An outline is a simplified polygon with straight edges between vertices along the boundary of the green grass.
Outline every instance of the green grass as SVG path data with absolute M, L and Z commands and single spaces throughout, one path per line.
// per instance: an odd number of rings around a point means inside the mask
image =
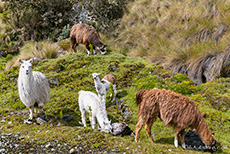
M 118 99 L 122 99 L 132 112 L 127 118 L 125 122 L 134 130 L 137 122 L 137 113 L 138 109 L 135 105 L 135 96 L 138 90 L 143 88 L 148 89 L 159 88 L 163 88 L 172 90 L 187 96 L 194 100 L 199 107 L 207 122 L 211 132 L 215 133 L 215 136 L 218 141 L 219 149 L 216 153 L 229 153 L 230 129 L 230 114 L 229 107 L 230 87 L 228 78 L 222 79 L 204 84 L 198 85 L 195 84 L 185 76 L 181 74 L 172 75 L 170 70 L 164 69 L 161 65 L 157 65 L 149 62 L 142 58 L 133 58 L 125 56 L 113 51 L 105 55 L 101 55 L 87 56 L 87 52 L 81 52 L 68 54 L 55 59 L 45 59 L 40 62 L 34 62 L 33 67 L 33 71 L 39 71 L 45 74 L 48 79 L 54 76 L 58 81 L 58 85 L 51 85 L 51 90 L 50 101 L 45 105 L 44 109 L 47 116 L 52 119 L 55 125 L 51 126 L 49 124 L 41 125 L 29 125 L 23 124 L 23 120 L 29 117 L 26 115 L 10 115 L 4 111 L 17 111 L 28 110 L 19 99 L 17 88 L 18 67 L 14 67 L 7 71 L 4 70 L 5 61 L 1 60 L 2 67 L 0 71 L 0 117 L 6 117 L 6 122 L 0 124 L 5 126 L 0 132 L 11 133 L 21 132 L 23 135 L 32 137 L 39 143 L 45 140 L 51 140 L 56 139 L 70 143 L 74 145 L 81 143 L 85 146 L 101 149 L 111 149 L 132 153 L 135 149 L 137 153 L 182 153 L 186 152 L 181 147 L 175 148 L 173 143 L 174 133 L 172 128 L 164 126 L 163 122 L 158 119 L 153 125 L 152 132 L 157 133 L 154 137 L 154 143 L 151 144 L 143 127 L 140 136 L 140 142 L 135 144 L 134 138 L 130 136 L 120 137 L 113 136 L 96 131 L 91 129 L 88 121 L 86 130 L 78 123 L 81 119 L 81 116 L 78 105 L 78 91 L 85 90 L 95 92 L 94 84 L 92 76 L 92 73 L 96 72 L 101 73 L 101 77 L 108 73 L 114 73 L 117 78 Z M 114 122 L 122 122 L 123 118 L 120 111 L 114 106 L 109 106 L 111 90 L 107 95 L 107 110 L 109 118 Z M 61 120 L 62 115 L 72 115 L 75 119 L 69 123 Z M 111 71 L 110 63 L 116 63 L 117 71 Z M 187 149 L 186 153 L 199 153 L 199 152 Z M 228 149 L 221 149 L 221 145 L 228 145 Z M 62 126 L 55 126 L 59 120 Z M 8 124 L 8 121 L 12 121 L 12 124 Z M 47 136 L 46 130 L 50 130 Z M 58 117 L 55 120 L 54 116 Z M 80 139 L 77 138 L 80 134 Z

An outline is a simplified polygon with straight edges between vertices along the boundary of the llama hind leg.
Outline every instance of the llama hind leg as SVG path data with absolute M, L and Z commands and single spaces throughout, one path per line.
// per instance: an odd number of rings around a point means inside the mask
M 29 115 L 29 119 L 28 120 L 32 121 L 33 117 L 33 107 L 29 107 L 30 114 Z
M 138 142 L 140 130 L 142 129 L 144 122 L 142 118 L 139 118 L 139 120 L 136 126 L 136 133 L 135 138 L 135 142 Z
M 85 113 L 86 112 L 84 108 L 83 110 L 81 110 L 82 123 L 84 126 L 85 128 L 86 126 Z
M 72 37 L 71 40 L 71 49 L 72 47 L 74 54 L 76 51 L 76 47 L 78 46 L 78 42 L 77 44 L 76 41 L 75 37 Z
M 150 142 L 153 142 L 153 139 L 151 133 L 151 128 L 156 119 L 152 119 L 148 120 L 145 124 L 145 128 L 148 136 L 150 140 Z
M 38 108 L 38 113 L 43 114 L 45 114 L 43 109 L 44 105 L 44 103 L 39 103 Z

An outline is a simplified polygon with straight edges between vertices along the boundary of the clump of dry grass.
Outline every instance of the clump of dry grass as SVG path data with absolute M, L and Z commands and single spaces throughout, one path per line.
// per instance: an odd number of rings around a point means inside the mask
M 61 50 L 59 46 L 56 44 L 49 41 L 34 42 L 30 41 L 28 42 L 26 42 L 24 46 L 20 49 L 20 53 L 7 62 L 6 67 L 5 69 L 7 70 L 11 68 L 13 66 L 18 65 L 18 59 L 23 59 L 27 60 L 34 57 L 43 59 L 46 58 L 50 59 L 53 58 L 57 58 L 60 53 L 59 51 Z
M 218 57 L 217 55 L 221 54 L 229 46 L 230 32 L 230 9 L 229 11 L 230 3 L 228 0 L 212 1 L 214 0 L 202 0 L 198 1 L 194 0 L 177 1 L 171 0 L 164 1 L 156 0 L 139 0 L 130 4 L 128 13 L 123 18 L 119 29 L 120 34 L 115 41 L 117 44 L 115 47 L 128 52 L 125 54 L 136 57 L 144 57 L 150 61 L 163 63 L 175 71 L 187 73 L 189 65 L 202 59 L 211 55 Z
M 0 13 L 2 13 L 4 9 L 4 3 L 6 2 L 0 1 Z

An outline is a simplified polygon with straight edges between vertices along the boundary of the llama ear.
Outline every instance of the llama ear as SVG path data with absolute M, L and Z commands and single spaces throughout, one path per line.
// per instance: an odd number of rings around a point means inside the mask
M 31 63 L 33 63 L 34 59 L 35 58 L 32 58 L 28 61 Z
M 21 65 L 23 62 L 23 60 L 19 59 L 18 61 Z
M 212 143 L 213 146 L 216 145 L 216 141 L 215 139 Z

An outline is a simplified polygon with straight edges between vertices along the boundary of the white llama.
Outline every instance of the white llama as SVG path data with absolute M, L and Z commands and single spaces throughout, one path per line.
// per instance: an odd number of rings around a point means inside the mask
M 101 131 L 107 133 L 111 132 L 112 127 L 111 126 L 111 121 L 108 120 L 106 109 L 105 105 L 95 93 L 89 91 L 85 91 L 81 90 L 78 94 L 79 94 L 78 103 L 79 103 L 79 107 L 81 112 L 82 122 L 84 126 L 85 127 L 86 127 L 86 123 L 85 116 L 86 112 L 90 113 L 89 119 L 91 123 L 91 126 L 94 130 L 96 122 L 95 119 L 96 117 L 98 122 L 98 123 L 101 128 Z
M 106 93 L 109 88 L 110 88 L 110 84 L 112 83 L 113 84 L 113 88 L 114 94 L 113 99 L 115 99 L 117 91 L 116 93 L 116 87 L 115 82 L 116 78 L 114 74 L 109 74 L 105 75 L 101 81 L 100 80 L 99 75 L 100 77 L 100 73 L 94 73 L 92 74 L 94 81 L 96 90 L 99 95 L 99 96 L 105 104 L 106 100 Z
M 19 62 L 21 65 L 19 72 L 18 83 L 18 88 L 20 100 L 22 101 L 24 105 L 28 107 L 30 112 L 29 119 L 26 121 L 30 124 L 33 118 L 33 108 L 38 108 L 42 113 L 43 111 L 43 107 L 45 104 L 45 103 L 49 101 L 50 91 L 49 84 L 45 76 L 45 75 L 40 72 L 34 71 L 32 71 L 32 66 L 33 58 L 27 61 L 24 61 L 20 59 Z

